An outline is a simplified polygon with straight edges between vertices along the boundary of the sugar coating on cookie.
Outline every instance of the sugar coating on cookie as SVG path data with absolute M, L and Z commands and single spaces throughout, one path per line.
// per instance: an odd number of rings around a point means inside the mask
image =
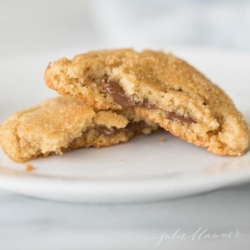
M 127 118 L 122 112 L 118 113 L 111 111 L 96 111 L 75 99 L 70 97 L 61 97 L 48 100 L 37 106 L 14 114 L 5 121 L 0 127 L 0 144 L 7 155 L 13 160 L 19 162 L 24 162 L 41 156 L 45 157 L 51 154 L 61 154 L 66 151 L 76 148 L 93 146 L 97 147 L 108 146 L 127 141 L 137 133 L 144 133 L 149 133 L 157 129 L 157 125 L 147 122 L 136 115 L 137 120 L 130 117 Z M 126 113 L 132 112 L 127 110 Z
M 220 155 L 241 155 L 245 152 L 249 145 L 248 127 L 241 113 L 236 109 L 234 104 L 224 91 L 187 63 L 171 54 L 165 54 L 164 52 L 147 50 L 139 52 L 129 49 L 113 50 L 94 51 L 76 56 L 71 60 L 64 58 L 49 64 L 45 73 L 45 80 L 48 86 L 63 95 L 69 95 L 85 102 L 89 105 L 102 110 L 106 109 L 121 110 L 128 107 L 133 108 L 136 114 L 158 124 L 172 134 Z

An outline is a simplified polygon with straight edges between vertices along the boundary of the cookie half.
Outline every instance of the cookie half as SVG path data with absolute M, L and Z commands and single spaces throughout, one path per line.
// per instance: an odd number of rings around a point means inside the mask
M 45 157 L 51 154 L 61 154 L 66 151 L 77 148 L 94 146 L 97 147 L 110 146 L 122 142 L 126 142 L 131 138 L 138 133 L 143 133 L 147 134 L 157 129 L 157 125 L 147 122 L 136 115 L 128 109 L 118 113 L 111 111 L 96 111 L 71 97 L 61 97 L 53 99 L 47 100 L 40 105 L 14 114 L 0 126 L 0 144 L 7 155 L 13 160 L 19 162 L 24 162 L 39 157 Z
M 222 155 L 241 155 L 245 152 L 249 145 L 248 127 L 241 113 L 236 109 L 234 104 L 224 91 L 187 63 L 171 54 L 166 54 L 160 51 L 153 51 L 147 50 L 140 52 L 125 49 L 123 50 L 113 50 L 95 51 L 75 56 L 72 60 L 66 58 L 50 63 L 45 73 L 45 81 L 50 88 L 57 90 L 59 94 L 73 96 L 98 109 L 110 109 L 117 110 L 132 107 L 137 114 L 159 125 L 176 136 L 196 145 L 201 146 L 214 153 Z

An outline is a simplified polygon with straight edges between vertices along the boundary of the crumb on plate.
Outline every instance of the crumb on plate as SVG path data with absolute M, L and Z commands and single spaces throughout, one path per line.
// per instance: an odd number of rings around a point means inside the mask
M 32 164 L 28 163 L 26 165 L 26 169 L 24 170 L 29 171 L 30 171 L 34 170 L 34 166 Z
M 160 142 L 165 142 L 167 140 L 165 138 L 161 137 L 157 140 Z

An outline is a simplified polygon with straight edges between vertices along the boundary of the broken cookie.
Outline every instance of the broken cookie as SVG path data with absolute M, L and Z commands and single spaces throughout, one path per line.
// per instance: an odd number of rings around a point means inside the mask
M 121 112 L 117 113 L 113 111 L 96 111 L 73 98 L 69 97 L 61 97 L 53 99 L 47 100 L 40 105 L 14 114 L 0 126 L 0 144 L 7 155 L 13 160 L 19 162 L 24 162 L 39 157 L 45 157 L 51 154 L 61 154 L 66 151 L 77 148 L 94 146 L 97 147 L 108 146 L 127 141 L 138 133 L 148 134 L 157 129 L 157 125 L 147 122 L 139 117 L 129 110 L 125 110 Z
M 113 50 L 94 51 L 76 56 L 71 60 L 66 58 L 50 63 L 45 73 L 45 80 L 48 86 L 63 95 L 70 95 L 100 110 L 122 110 L 126 108 L 132 108 L 136 114 L 158 124 L 166 130 L 179 137 L 197 145 L 207 148 L 207 150 L 220 155 L 241 155 L 245 152 L 249 145 L 248 127 L 241 113 L 236 109 L 234 104 L 224 91 L 187 63 L 171 54 L 165 54 L 164 52 L 147 50 L 139 52 L 129 49 Z

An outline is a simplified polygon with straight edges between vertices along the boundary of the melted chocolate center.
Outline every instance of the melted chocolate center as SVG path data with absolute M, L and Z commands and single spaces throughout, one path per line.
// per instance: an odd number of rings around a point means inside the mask
M 136 106 L 145 107 L 149 109 L 160 109 L 153 105 L 148 103 L 148 101 L 145 101 L 141 103 L 137 103 L 130 98 L 126 96 L 126 95 L 123 89 L 120 85 L 113 81 L 109 81 L 109 79 L 107 75 L 106 75 L 101 78 L 101 85 L 105 91 L 109 93 L 112 97 L 114 101 L 120 105 L 125 108 L 132 107 Z M 167 119 L 181 123 L 182 125 L 194 123 L 196 122 L 190 117 L 187 118 L 183 116 L 179 115 L 174 112 L 165 111 L 166 116 L 165 116 Z
M 121 86 L 114 82 L 110 81 L 109 81 L 107 76 L 104 76 L 101 80 L 101 84 L 104 89 L 110 94 L 115 102 L 119 104 L 123 107 L 132 107 L 136 105 L 135 102 L 126 96 L 124 91 Z
M 115 128 L 108 128 L 104 126 L 96 126 L 95 129 L 104 134 L 109 136 L 120 132 L 124 132 L 126 133 L 130 131 L 139 132 L 143 129 L 146 128 L 150 128 L 150 124 L 149 126 L 145 121 L 140 121 L 138 122 L 129 122 L 125 128 L 119 128 L 121 129 Z
M 182 124 L 182 125 L 194 123 L 195 121 L 191 118 L 190 117 L 188 118 L 185 117 L 177 114 L 174 112 L 165 111 L 166 116 L 164 116 L 168 119 L 173 120 L 171 121 L 176 121 Z

